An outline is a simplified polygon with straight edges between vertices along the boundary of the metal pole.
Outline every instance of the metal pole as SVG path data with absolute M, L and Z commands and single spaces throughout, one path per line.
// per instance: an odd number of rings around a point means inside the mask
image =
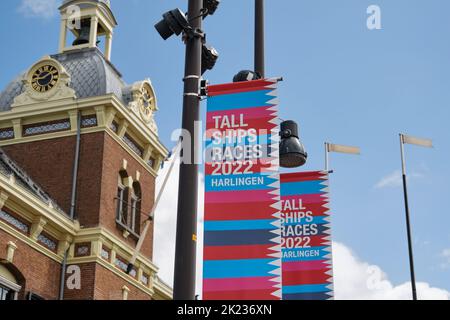
M 325 171 L 328 172 L 329 170 L 329 144 L 327 143 L 325 143 Z
M 405 209 L 406 217 L 406 224 L 407 228 L 408 248 L 409 256 L 410 270 L 411 282 L 412 294 L 413 300 L 417 300 L 417 295 L 415 278 L 414 263 L 413 255 L 412 238 L 409 209 L 408 198 L 407 188 L 406 169 L 404 149 L 404 143 L 403 136 L 401 133 L 400 136 L 401 151 L 402 171 L 403 184 L 404 194 Z
M 76 141 L 74 162 L 72 182 L 71 202 L 70 213 L 70 219 L 74 220 L 76 213 L 76 204 L 77 184 L 79 165 L 80 154 L 81 134 L 81 125 L 82 120 L 81 111 L 78 111 L 77 118 L 77 130 Z M 64 254 L 64 256 L 61 267 L 60 280 L 59 296 L 59 300 L 64 300 L 65 281 L 67 264 L 68 258 L 68 253 L 70 246 L 69 247 Z
M 265 76 L 265 37 L 264 14 L 264 0 L 255 0 L 255 72 L 259 73 L 262 78 L 266 77 Z
M 195 137 L 195 122 L 200 120 L 200 110 L 199 83 L 201 75 L 201 64 L 202 44 L 203 38 L 199 35 L 195 35 L 186 37 L 186 64 L 185 69 L 182 129 L 189 133 L 191 141 L 188 142 L 184 141 L 184 146 L 189 142 L 191 147 L 190 160 L 185 157 L 181 157 L 178 197 L 177 227 L 176 236 L 175 268 L 174 275 L 174 300 L 195 300 L 196 256 L 197 216 L 198 174 L 198 166 L 195 162 L 195 155 L 198 149 L 198 144 Z M 188 9 L 188 16 L 191 20 L 191 25 L 196 32 L 202 29 L 202 16 L 203 0 L 189 0 Z
M 76 201 L 77 189 L 77 184 L 79 165 L 80 152 L 81 136 L 81 111 L 78 111 L 77 117 L 77 121 L 78 129 L 77 127 L 76 146 L 73 171 L 72 191 L 71 196 L 70 218 L 73 219 L 75 218 Z

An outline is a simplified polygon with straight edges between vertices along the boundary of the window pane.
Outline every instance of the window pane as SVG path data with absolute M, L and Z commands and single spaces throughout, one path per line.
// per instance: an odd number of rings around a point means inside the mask
M 133 228 L 134 232 L 139 235 L 140 233 L 141 214 L 141 201 L 140 199 L 136 201 L 136 209 L 135 220 L 135 224 Z
M 122 204 L 122 219 L 121 221 L 124 225 L 128 225 L 128 188 L 123 191 Z
M 136 216 L 137 212 L 136 213 L 137 203 L 137 199 L 134 197 L 132 197 L 131 214 L 131 223 L 129 227 L 134 231 L 135 229 L 136 220 Z
M 11 290 L 11 289 L 1 286 L 0 287 L 0 301 L 10 300 L 14 300 L 14 291 Z
M 121 207 L 123 196 L 123 189 L 119 187 L 118 189 L 117 196 L 117 210 L 116 217 L 120 222 L 121 220 L 121 211 L 122 205 Z

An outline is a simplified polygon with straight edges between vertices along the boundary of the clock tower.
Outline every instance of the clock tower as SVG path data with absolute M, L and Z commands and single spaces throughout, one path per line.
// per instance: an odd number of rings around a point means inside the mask
M 155 115 L 159 109 L 155 90 L 149 78 L 128 85 L 111 60 L 113 32 L 117 24 L 109 0 L 64 0 L 59 8 L 61 15 L 59 49 L 57 53 L 43 56 L 8 85 L 0 94 L 0 290 L 8 290 L 4 297 L 56 299 L 171 299 L 171 288 L 158 279 L 158 268 L 153 262 L 153 240 L 151 231 L 131 274 L 124 272 L 140 237 L 142 227 L 154 203 L 156 178 L 168 152 L 159 139 Z

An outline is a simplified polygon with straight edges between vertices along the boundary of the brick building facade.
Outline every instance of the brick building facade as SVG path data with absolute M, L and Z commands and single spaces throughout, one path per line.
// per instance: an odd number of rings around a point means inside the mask
M 127 85 L 110 60 L 113 30 L 117 24 L 107 0 L 64 0 L 61 8 L 61 32 L 59 52 L 41 59 L 11 83 L 0 95 L 0 299 L 140 299 L 171 299 L 172 290 L 157 277 L 158 268 L 152 263 L 153 245 L 153 225 L 132 271 L 128 275 L 125 270 L 153 205 L 155 194 L 155 181 L 160 167 L 168 152 L 159 140 L 154 115 L 157 110 L 157 101 L 150 79 Z M 77 13 L 78 28 L 71 28 L 73 11 Z M 104 52 L 97 47 L 97 39 L 105 39 Z M 76 39 L 71 45 L 66 40 L 70 31 Z

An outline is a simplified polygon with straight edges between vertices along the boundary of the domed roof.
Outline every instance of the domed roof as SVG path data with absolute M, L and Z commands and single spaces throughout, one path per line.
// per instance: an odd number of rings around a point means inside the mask
M 125 82 L 121 79 L 121 75 L 111 63 L 105 59 L 100 50 L 96 48 L 88 48 L 50 56 L 54 59 L 60 62 L 69 74 L 71 78 L 70 87 L 75 90 L 77 98 L 85 98 L 105 95 L 108 94 L 115 94 L 121 101 L 125 102 L 123 95 L 127 86 Z M 23 73 L 9 84 L 4 91 L 0 93 L 0 111 L 7 111 L 11 109 L 11 106 L 17 96 L 24 92 L 25 88 L 23 81 L 26 73 Z
M 7 86 L 5 90 L 0 93 L 0 111 L 7 111 L 11 109 L 11 107 L 10 107 L 14 100 L 14 98 L 24 92 L 25 88 L 23 82 L 22 84 L 22 79 L 24 78 L 26 73 L 23 73 L 16 78 Z
M 110 0 L 88 0 L 90 1 L 102 3 L 106 4 L 109 8 L 110 6 Z M 64 0 L 63 2 L 63 6 L 73 1 L 75 0 Z

